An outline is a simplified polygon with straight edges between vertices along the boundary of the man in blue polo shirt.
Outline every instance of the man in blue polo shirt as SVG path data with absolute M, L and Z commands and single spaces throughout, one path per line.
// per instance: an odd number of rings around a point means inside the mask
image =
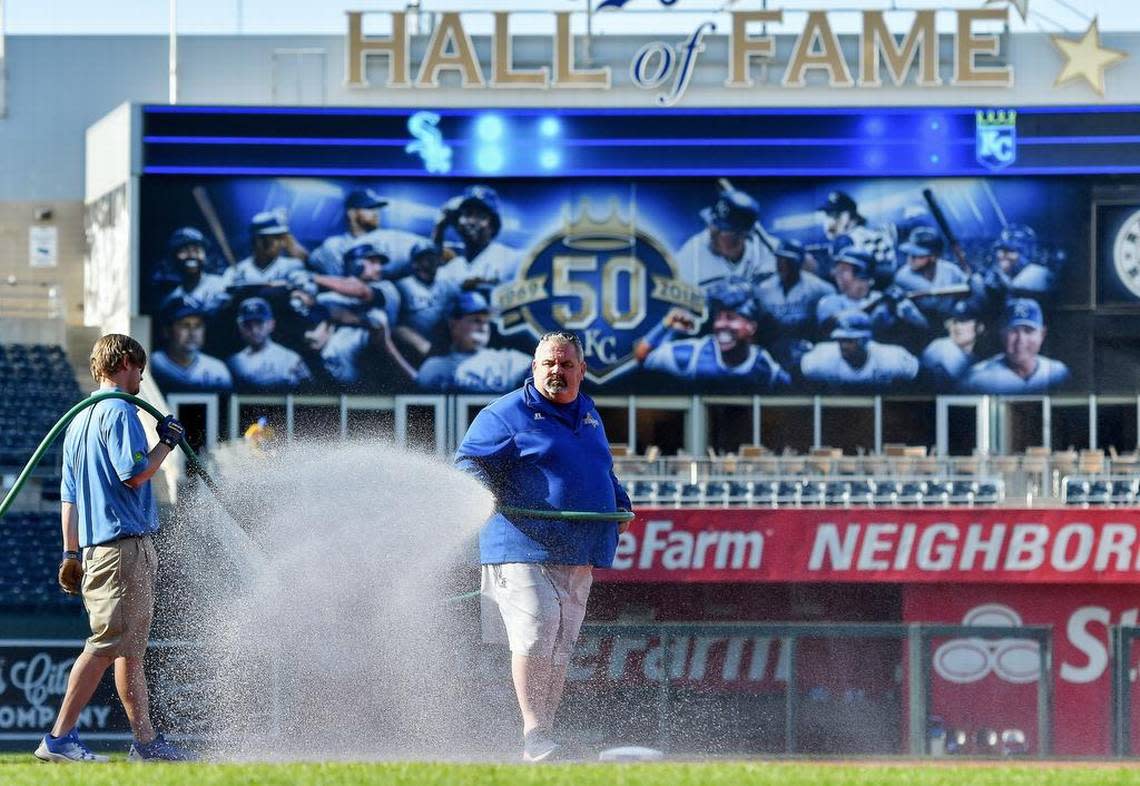
M 614 522 L 526 518 L 497 511 L 481 531 L 483 638 L 490 643 L 508 643 L 512 654 L 512 677 L 523 720 L 524 761 L 549 759 L 559 749 L 550 734 L 560 701 L 572 650 L 584 618 L 594 568 L 612 565 L 620 527 Z M 532 375 L 522 387 L 491 403 L 476 416 L 456 454 L 456 465 L 478 477 L 493 493 L 501 506 L 535 510 L 611 512 L 631 509 L 630 500 L 614 476 L 609 444 L 593 401 L 578 390 L 586 372 L 582 344 L 573 333 L 553 332 L 541 337 L 532 362 Z
M 42 760 L 57 762 L 107 762 L 107 757 L 93 754 L 80 740 L 75 725 L 109 666 L 113 666 L 116 687 L 135 737 L 128 756 L 133 760 L 182 760 L 189 756 L 168 742 L 152 728 L 143 663 L 153 612 L 157 556 L 151 538 L 160 525 L 149 481 L 185 433 L 181 424 L 170 415 L 158 424 L 159 443 L 151 450 L 134 406 L 120 398 L 101 402 L 82 411 L 70 424 L 64 441 L 61 492 L 61 513 L 64 550 L 59 572 L 59 586 L 69 594 L 82 594 L 92 633 L 71 669 L 66 692 L 51 733 L 45 735 L 34 754 Z M 91 355 L 91 374 L 101 386 L 96 394 L 119 390 L 137 396 L 146 362 L 146 351 L 132 337 L 112 333 L 97 340 Z

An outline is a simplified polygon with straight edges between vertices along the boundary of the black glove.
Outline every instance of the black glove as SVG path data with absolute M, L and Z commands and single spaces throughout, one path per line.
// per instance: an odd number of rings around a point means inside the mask
M 896 284 L 892 284 L 885 289 L 883 293 L 883 301 L 892 307 L 906 298 L 906 291 Z
M 185 427 L 172 415 L 168 415 L 156 425 L 156 429 L 160 443 L 165 445 L 172 449 L 176 448 L 185 435 Z
M 63 592 L 69 595 L 80 595 L 81 585 L 83 574 L 83 568 L 77 552 L 66 552 L 59 566 L 58 573 L 58 583 Z

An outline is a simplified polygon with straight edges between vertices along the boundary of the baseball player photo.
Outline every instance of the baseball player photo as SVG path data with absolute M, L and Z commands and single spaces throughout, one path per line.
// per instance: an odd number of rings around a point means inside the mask
M 529 375 L 531 357 L 519 351 L 507 348 L 491 349 L 487 346 L 491 337 L 491 309 L 483 295 L 477 292 L 464 292 L 455 300 L 448 324 L 451 341 L 450 351 L 447 355 L 430 357 L 423 363 L 415 377 L 416 388 L 427 391 L 478 393 L 502 393 L 517 387 Z
M 274 342 L 271 337 L 276 327 L 276 322 L 270 305 L 264 298 L 255 297 L 244 300 L 239 306 L 237 318 L 238 330 L 241 339 L 246 347 L 228 359 L 227 364 L 236 386 L 243 389 L 282 391 L 293 391 L 312 379 L 312 374 L 302 358 L 295 352 Z
M 906 242 L 900 245 L 900 249 L 907 257 L 906 264 L 897 271 L 893 282 L 906 293 L 921 293 L 959 285 L 968 285 L 968 275 L 955 264 L 940 258 L 944 247 L 943 241 L 936 231 L 926 226 L 919 226 L 912 230 Z M 950 317 L 957 298 L 951 294 L 915 297 L 916 304 L 931 325 L 940 325 Z
M 1040 351 L 1047 332 L 1041 307 L 1037 301 L 1029 298 L 1014 298 L 1007 304 L 1003 314 L 1000 341 L 1003 352 L 972 366 L 963 385 L 964 392 L 1012 395 L 1043 393 L 1067 383 L 1071 374 L 1064 363 L 1041 355 Z
M 701 210 L 700 215 L 706 224 L 705 228 L 690 237 L 675 254 L 681 278 L 704 289 L 729 279 L 743 280 L 756 285 L 776 271 L 775 256 L 756 231 L 756 225 L 759 218 L 759 206 L 755 199 L 743 191 L 730 189 L 722 191 L 712 205 Z
M 387 309 L 390 316 L 394 313 L 393 331 L 397 344 L 418 364 L 431 353 L 433 347 L 444 346 L 447 340 L 447 320 L 461 291 L 453 281 L 439 278 L 437 274 L 441 259 L 439 251 L 433 244 L 425 242 L 416 245 L 410 252 L 412 273 L 394 282 L 396 307 Z
M 363 238 L 350 245 L 343 254 L 342 273 L 334 275 L 315 273 L 307 270 L 291 272 L 287 282 L 295 299 L 305 306 L 318 302 L 336 312 L 341 321 L 346 321 L 343 311 L 358 316 L 370 309 L 383 306 L 391 299 L 399 297 L 393 284 L 385 278 L 385 269 L 390 260 L 386 253 L 370 239 Z M 391 301 L 394 309 L 396 301 Z
M 904 324 L 923 329 L 929 327 L 926 319 L 912 302 L 903 296 L 901 290 L 884 293 L 872 290 L 875 261 L 871 253 L 849 245 L 835 258 L 832 273 L 839 292 L 825 296 L 819 300 L 816 310 L 817 328 L 820 336 L 828 336 L 835 326 L 836 319 L 840 313 L 853 310 L 859 310 L 870 314 L 874 336 L 879 339 L 899 325 Z
M 487 295 L 496 284 L 514 280 L 522 260 L 520 252 L 495 240 L 502 228 L 500 199 L 494 189 L 484 185 L 475 185 L 466 189 L 463 194 L 450 200 L 444 207 L 433 234 L 435 245 L 442 248 L 447 228 L 453 228 L 460 238 L 463 247 L 458 252 L 448 247 L 446 256 L 450 255 L 438 272 L 439 279 L 453 283 L 464 290 L 478 289 Z
M 847 192 L 832 190 L 818 209 L 823 230 L 830 245 L 833 259 L 846 247 L 851 246 L 870 255 L 872 259 L 871 277 L 880 287 L 890 283 L 896 271 L 897 263 L 895 244 L 896 230 L 892 227 L 871 226 L 860 212 L 856 202 Z
M 645 356 L 642 365 L 646 371 L 663 373 L 671 377 L 699 382 L 703 385 L 719 382 L 736 382 L 752 391 L 774 391 L 790 385 L 790 377 L 768 352 L 753 343 L 757 332 L 756 305 L 751 296 L 751 287 L 742 283 L 731 284 L 723 283 L 713 287 L 709 294 L 708 308 L 713 317 L 712 335 L 669 341 L 655 348 Z
M 338 326 L 333 320 L 330 311 L 322 305 L 316 304 L 299 314 L 304 329 L 303 338 L 307 348 L 317 359 L 320 370 L 338 387 L 349 388 L 361 381 L 361 355 L 373 340 L 372 332 L 367 328 L 351 326 Z
M 919 373 L 919 361 L 902 347 L 872 341 L 870 316 L 861 311 L 850 311 L 839 314 L 829 341 L 819 343 L 802 356 L 800 372 L 806 381 L 830 392 L 884 392 L 913 382 Z
M 776 249 L 777 272 L 755 288 L 754 295 L 762 316 L 767 322 L 766 331 L 771 333 L 770 349 L 781 365 L 791 368 L 798 366 L 798 358 L 806 348 L 806 342 L 814 337 L 817 306 L 821 299 L 836 292 L 835 287 L 812 273 L 802 269 L 805 259 L 805 250 L 797 240 L 781 240 Z
M 933 389 L 940 391 L 955 391 L 960 387 L 970 369 L 979 359 L 975 351 L 977 342 L 985 331 L 985 325 L 980 321 L 976 306 L 970 300 L 959 300 L 954 306 L 951 318 L 946 321 L 947 336 L 935 339 L 924 350 L 920 359 L 923 375 Z
M 267 211 L 255 214 L 249 224 L 252 250 L 251 255 L 227 270 L 223 277 L 226 288 L 261 285 L 286 284 L 291 273 L 306 269 L 303 261 L 287 254 L 290 244 L 290 230 L 283 216 L 279 211 Z
M 201 303 L 192 298 L 175 295 L 167 299 L 160 310 L 159 318 L 165 341 L 165 349 L 154 352 L 150 362 L 152 375 L 164 391 L 230 391 L 234 383 L 229 370 L 222 361 L 201 352 L 206 336 L 205 311 Z
M 206 241 L 201 232 L 192 227 L 183 227 L 173 232 L 168 242 L 170 250 L 170 259 L 177 269 L 178 284 L 170 294 L 170 298 L 190 298 L 200 303 L 205 315 L 212 316 L 230 302 L 223 275 L 205 271 L 207 258 Z
M 344 203 L 344 221 L 347 231 L 328 237 L 311 253 L 307 262 L 309 269 L 316 273 L 331 276 L 346 276 L 344 265 L 344 252 L 360 238 L 380 226 L 380 211 L 389 202 L 370 188 L 352 190 L 346 195 Z
M 1003 229 L 993 246 L 993 258 L 994 268 L 1003 279 L 1010 296 L 1029 297 L 1039 299 L 1052 291 L 1055 283 L 1055 276 L 1049 268 L 1037 261 L 1038 246 L 1036 233 L 1032 228 L 1023 225 L 1011 224 Z

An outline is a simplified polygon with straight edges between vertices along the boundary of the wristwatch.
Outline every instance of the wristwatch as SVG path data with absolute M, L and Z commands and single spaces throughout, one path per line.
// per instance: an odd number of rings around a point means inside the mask
M 81 555 L 79 551 L 63 551 L 63 560 L 72 559 L 79 560 L 81 559 Z

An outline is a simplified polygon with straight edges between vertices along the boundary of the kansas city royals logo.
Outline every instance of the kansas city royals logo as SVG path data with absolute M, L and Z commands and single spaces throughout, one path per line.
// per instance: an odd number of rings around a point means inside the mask
M 1001 169 L 1015 162 L 1017 153 L 1016 142 L 1016 110 L 979 110 L 975 112 L 976 124 L 976 158 L 979 163 L 993 170 Z
M 660 322 L 672 308 L 682 308 L 699 325 L 705 313 L 704 297 L 699 288 L 679 279 L 672 258 L 659 242 L 620 217 L 616 203 L 611 205 L 609 215 L 600 221 L 591 216 L 588 203 L 584 199 L 573 221 L 568 207 L 563 210 L 563 229 L 537 245 L 521 267 L 516 281 L 497 287 L 491 295 L 502 333 L 529 330 L 536 339 L 550 330 L 569 330 L 578 333 L 585 350 L 588 378 L 601 384 L 632 362 L 635 342 Z
M 1115 240 L 1113 250 L 1113 261 L 1119 279 L 1135 297 L 1140 298 L 1140 210 L 1136 210 L 1126 219 L 1118 231 Z

